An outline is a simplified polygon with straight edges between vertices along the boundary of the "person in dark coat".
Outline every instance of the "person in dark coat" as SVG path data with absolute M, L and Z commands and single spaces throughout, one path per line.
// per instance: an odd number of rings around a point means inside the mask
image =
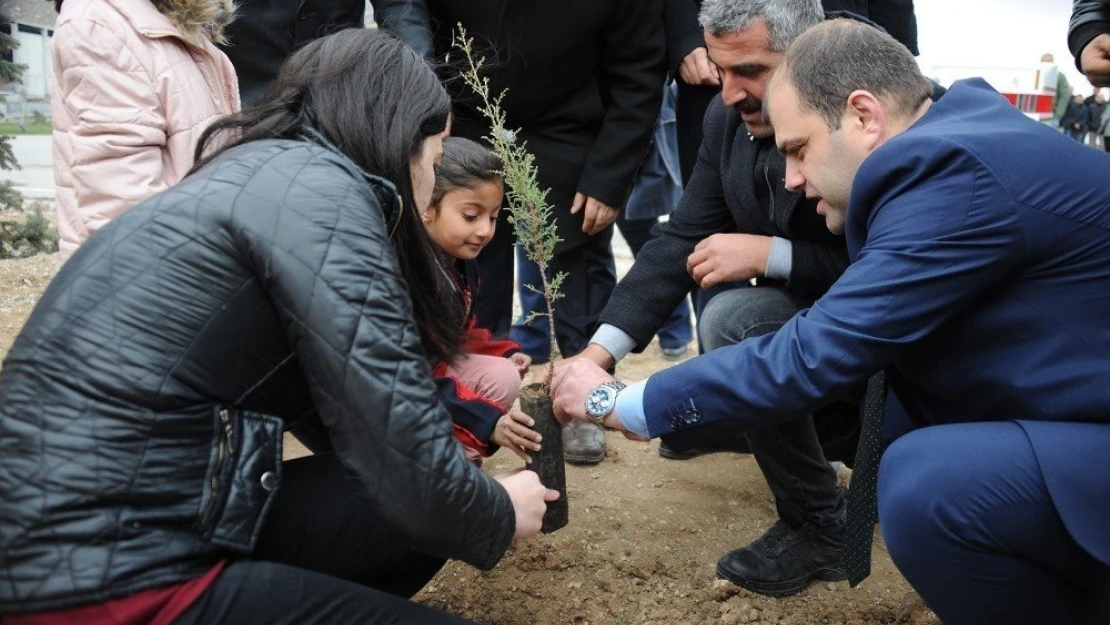
M 614 281 L 610 248 L 611 224 L 625 201 L 639 165 L 646 154 L 659 110 L 664 77 L 661 0 L 576 0 L 570 3 L 498 2 L 491 0 L 434 0 L 428 3 L 436 59 L 459 53 L 451 47 L 456 24 L 461 23 L 476 43 L 476 53 L 486 58 L 485 76 L 489 77 L 493 94 L 508 90 L 502 105 L 509 129 L 519 129 L 518 137 L 536 157 L 540 186 L 551 189 L 547 199 L 555 208 L 560 243 L 554 269 L 569 272 L 557 316 L 557 339 L 566 354 L 581 349 Z M 500 226 L 495 237 L 479 258 L 483 293 L 476 305 L 479 322 L 499 336 L 507 333 L 511 319 L 513 228 Z M 450 80 L 455 103 L 452 134 L 480 140 L 488 131 L 488 121 L 477 111 L 477 98 L 458 80 Z M 457 71 L 457 62 L 448 71 Z
M 138 205 L 91 237 L 59 271 L 14 342 L 0 375 L 0 613 L 5 625 L 45 622 L 126 625 L 169 622 L 179 625 L 348 622 L 461 624 L 462 620 L 406 601 L 451 557 L 488 570 L 498 562 L 513 539 L 538 533 L 547 501 L 554 498 L 529 471 L 491 479 L 468 462 L 452 435 L 451 417 L 436 399 L 429 359 L 457 352 L 464 332 L 418 213 L 431 199 L 434 171 L 449 116 L 449 97 L 426 62 L 394 37 L 373 30 L 349 29 L 311 43 L 291 57 L 278 79 L 272 100 L 216 124 L 201 138 L 198 154 L 224 132 L 237 139 L 179 184 Z M 331 448 L 311 457 L 282 462 L 282 432 L 310 419 L 321 424 Z
M 1101 93 L 1096 92 L 1084 99 L 1083 104 L 1085 109 L 1086 143 L 1092 147 L 1101 148 L 1101 134 L 1100 130 L 1102 114 L 1106 104 L 1102 97 Z
M 1060 120 L 1060 126 L 1064 133 L 1071 138 L 1076 141 L 1082 142 L 1086 134 L 1087 110 L 1083 104 L 1083 98 L 1079 95 L 1073 95 L 1068 104 L 1064 114 Z
M 655 237 L 644 245 L 627 275 L 620 281 L 601 316 L 602 325 L 582 355 L 603 367 L 610 367 L 630 352 L 643 350 L 674 307 L 696 285 L 711 288 L 733 286 L 713 298 L 699 319 L 699 334 L 707 350 L 711 351 L 773 331 L 824 293 L 842 273 L 848 261 L 844 238 L 828 232 L 812 201 L 784 187 L 785 165 L 767 125 L 760 121 L 763 87 L 791 40 L 825 18 L 819 0 L 778 0 L 740 3 L 729 0 L 706 0 L 702 8 L 711 58 L 723 66 L 724 90 L 712 103 L 704 121 L 706 135 L 694 173 L 674 214 L 655 229 Z M 784 596 L 802 591 L 811 580 L 844 578 L 840 561 L 843 539 L 844 497 L 820 444 L 814 420 L 831 424 L 836 414 L 849 440 L 841 460 L 855 454 L 853 433 L 859 429 L 855 405 L 838 402 L 815 417 L 800 411 L 791 422 L 748 432 L 746 436 L 701 437 L 696 442 L 680 435 L 664 440 L 659 453 L 667 458 L 709 449 L 751 450 L 773 495 L 780 519 L 764 536 L 719 558 L 717 574 L 755 592 Z M 742 75 L 734 67 L 755 68 Z
M 669 215 L 677 206 L 682 194 L 682 183 L 679 169 L 677 143 L 674 126 L 676 85 L 670 80 L 664 89 L 663 105 L 653 135 L 652 146 L 638 172 L 624 210 L 619 215 L 615 223 L 620 234 L 627 244 L 634 258 L 641 248 L 652 237 L 652 230 L 662 216 Z M 531 290 L 525 285 L 541 283 L 537 266 L 527 260 L 523 248 L 517 247 L 517 291 L 522 311 L 512 327 L 511 336 L 528 354 L 537 354 L 540 358 L 535 364 L 547 362 L 550 352 L 547 318 L 540 316 L 528 323 L 526 311 L 539 311 L 544 307 L 542 294 Z M 689 302 L 683 300 L 657 334 L 664 358 L 677 359 L 687 352 L 694 333 Z
M 365 0 L 244 0 L 237 4 L 237 18 L 226 30 L 227 43 L 221 46 L 235 68 L 239 83 L 242 107 L 252 106 L 260 101 L 266 88 L 274 79 L 285 60 L 297 49 L 310 41 L 345 28 L 363 28 L 365 20 Z M 374 18 L 378 25 L 397 34 L 421 55 L 428 56 L 431 52 L 431 38 L 424 0 L 373 0 Z
M 1110 185 L 1106 180 L 1110 155 L 1074 143 L 1019 111 L 980 78 L 957 82 L 935 102 L 915 60 L 893 39 L 848 20 L 833 20 L 808 31 L 791 45 L 768 89 L 766 104 L 778 148 L 787 156 L 786 184 L 815 198 L 830 230 L 845 232 L 852 263 L 826 294 L 775 333 L 691 359 L 613 394 L 592 391 L 613 378 L 582 358 L 557 367 L 553 383 L 555 413 L 586 419 L 586 396 L 604 397 L 613 411 L 598 415 L 606 425 L 651 437 L 702 428 L 745 429 L 764 426 L 810 409 L 884 371 L 895 401 L 880 411 L 883 384 L 876 378 L 865 429 L 868 449 L 882 462 L 853 472 L 850 496 L 877 487 L 877 513 L 886 548 L 900 571 L 945 625 L 1066 623 L 1088 625 L 1110 622 L 1110 410 Z M 866 548 L 872 535 L 876 501 L 870 498 L 848 522 L 863 549 L 847 565 L 869 565 Z M 881 434 L 894 441 L 882 451 Z
M 459 59 L 452 42 L 458 23 L 475 39 L 476 54 L 486 58 L 485 74 L 495 95 L 507 89 L 502 105 L 509 129 L 519 129 L 518 137 L 535 157 L 540 187 L 550 189 L 546 199 L 553 207 L 560 243 L 550 270 L 567 274 L 562 286 L 563 297 L 555 303 L 555 336 L 563 354 L 575 354 L 585 347 L 615 283 L 615 266 L 611 250 L 612 224 L 627 200 L 639 166 L 647 154 L 660 107 L 665 76 L 663 18 L 663 0 L 569 0 L 558 2 L 491 0 L 430 0 L 427 5 L 432 24 L 435 58 Z M 481 286 L 475 309 L 479 324 L 504 337 L 511 327 L 514 280 L 514 233 L 505 210 L 495 236 L 478 258 Z M 452 134 L 479 140 L 488 133 L 488 122 L 478 111 L 477 97 L 454 76 L 460 64 L 453 60 L 444 77 L 452 85 L 455 104 Z M 565 446 L 567 456 L 595 462 L 605 455 L 600 431 L 568 428 Z

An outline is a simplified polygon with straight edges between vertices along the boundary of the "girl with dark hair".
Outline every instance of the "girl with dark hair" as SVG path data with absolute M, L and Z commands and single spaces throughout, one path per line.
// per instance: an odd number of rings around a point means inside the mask
M 460 350 L 463 317 L 419 219 L 431 197 L 450 101 L 426 62 L 396 39 L 381 32 L 353 28 L 312 42 L 289 59 L 263 105 L 217 123 L 205 136 L 197 153 L 221 138 L 234 139 L 181 182 L 116 219 L 84 244 L 61 269 L 21 331 L 0 373 L 0 602 L 4 623 L 162 624 L 253 623 L 461 623 L 458 619 L 406 601 L 451 557 L 490 569 L 513 540 L 539 532 L 546 501 L 556 498 L 530 471 L 489 478 L 467 461 L 453 438 L 450 416 L 436 397 L 426 351 L 448 360 Z M 320 424 L 333 451 L 282 463 L 282 432 L 310 420 Z
M 506 447 L 529 463 L 528 450 L 540 451 L 540 435 L 530 428 L 534 423 L 528 415 L 511 408 L 519 393 L 521 381 L 532 360 L 522 352 L 520 345 L 512 341 L 494 339 L 490 331 L 477 325 L 472 305 L 478 285 L 477 255 L 493 237 L 504 194 L 500 172 L 503 164 L 494 153 L 474 141 L 460 138 L 445 138 L 442 159 L 436 169 L 436 179 L 431 201 L 422 217 L 427 232 L 438 247 L 440 263 L 449 279 L 464 313 L 466 338 L 462 354 L 452 360 L 443 360 L 433 369 L 445 403 L 453 418 L 456 437 L 463 446 L 468 458 L 480 464 L 482 457 L 495 453 L 497 446 Z

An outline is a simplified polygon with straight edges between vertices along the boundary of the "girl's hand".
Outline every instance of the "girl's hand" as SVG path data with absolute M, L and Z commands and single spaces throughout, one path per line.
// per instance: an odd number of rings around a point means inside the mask
M 509 360 L 514 363 L 518 369 L 519 374 L 522 380 L 527 372 L 532 362 L 531 357 L 522 352 L 517 352 L 509 356 Z
M 499 419 L 491 437 L 492 442 L 502 447 L 509 449 L 530 464 L 531 459 L 527 452 L 529 450 L 537 452 L 541 450 L 541 435 L 531 429 L 535 424 L 533 419 L 522 411 L 513 409 Z

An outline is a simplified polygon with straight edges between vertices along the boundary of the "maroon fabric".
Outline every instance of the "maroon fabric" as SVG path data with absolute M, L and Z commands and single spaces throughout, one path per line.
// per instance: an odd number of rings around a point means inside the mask
M 202 576 L 181 584 L 142 591 L 130 596 L 98 604 L 58 611 L 29 614 L 6 615 L 0 618 L 1 625 L 70 625 L 78 622 L 84 625 L 172 625 L 214 582 L 227 562 L 221 561 Z

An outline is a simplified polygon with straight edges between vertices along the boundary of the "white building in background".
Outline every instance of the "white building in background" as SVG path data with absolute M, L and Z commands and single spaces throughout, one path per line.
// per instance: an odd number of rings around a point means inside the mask
M 0 0 L 0 6 L 6 22 L 0 23 L 0 30 L 13 36 L 20 45 L 7 55 L 6 59 L 26 66 L 21 84 L 0 85 L 0 92 L 14 96 L 13 100 L 41 101 L 50 99 L 52 80 L 52 62 L 50 52 L 50 44 L 57 15 L 53 3 L 46 0 Z

